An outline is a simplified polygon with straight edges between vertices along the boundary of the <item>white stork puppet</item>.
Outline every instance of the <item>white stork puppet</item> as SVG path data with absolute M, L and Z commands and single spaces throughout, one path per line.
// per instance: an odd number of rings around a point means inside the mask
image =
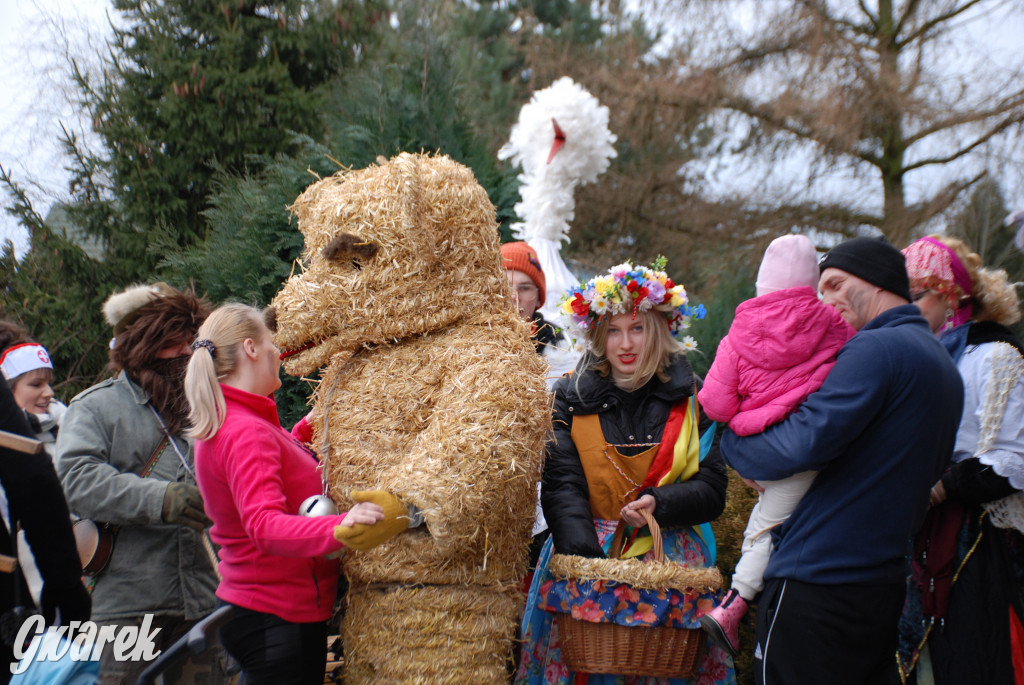
M 562 77 L 547 88 L 535 92 L 529 103 L 522 107 L 518 121 L 512 128 L 510 139 L 498 152 L 499 159 L 508 159 L 522 167 L 523 173 L 519 176 L 521 201 L 515 205 L 516 212 L 524 220 L 511 226 L 516 237 L 527 242 L 537 252 L 546 280 L 546 295 L 542 315 L 550 321 L 557 321 L 557 304 L 563 293 L 580 282 L 567 268 L 559 253 L 561 240 L 568 240 L 569 226 L 574 217 L 576 185 L 591 183 L 608 168 L 610 159 L 617 155 L 613 145 L 617 137 L 608 130 L 609 109 L 568 77 Z

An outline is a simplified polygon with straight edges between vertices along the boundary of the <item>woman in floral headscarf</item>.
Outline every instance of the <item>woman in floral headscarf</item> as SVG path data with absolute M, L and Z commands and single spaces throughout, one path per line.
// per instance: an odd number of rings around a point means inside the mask
M 552 536 L 542 552 L 530 592 L 523 630 L 524 643 L 516 683 L 546 684 L 682 682 L 735 683 L 731 657 L 718 647 L 709 647 L 690 681 L 573 673 L 563 658 L 556 613 L 592 622 L 699 629 L 699 617 L 711 609 L 717 596 L 711 591 L 635 590 L 627 585 L 599 580 L 555 579 L 549 569 L 552 555 L 566 563 L 589 563 L 607 558 L 619 518 L 628 524 L 624 556 L 650 560 L 651 538 L 640 510 L 650 514 L 664 530 L 664 557 L 699 574 L 714 566 L 714 540 L 707 522 L 717 517 L 724 507 L 727 478 L 723 460 L 714 446 L 696 402 L 694 374 L 683 353 L 696 344 L 684 333 L 691 317 L 703 318 L 703 307 L 689 306 L 684 288 L 667 277 L 662 260 L 648 268 L 625 263 L 567 293 L 559 304 L 564 326 L 572 336 L 586 343 L 586 351 L 573 376 L 561 379 L 555 386 L 553 437 L 548 444 L 542 483 L 542 503 Z
M 896 657 L 901 682 L 943 684 L 951 683 L 1024 684 L 1024 434 L 1024 349 L 1006 325 L 1021 319 L 1018 296 L 1004 271 L 982 268 L 980 257 L 957 238 L 928 235 L 904 249 L 913 299 L 956 361 L 965 385 L 965 404 L 951 466 L 932 489 L 930 512 L 915 542 L 907 599 L 900 625 L 900 647 Z

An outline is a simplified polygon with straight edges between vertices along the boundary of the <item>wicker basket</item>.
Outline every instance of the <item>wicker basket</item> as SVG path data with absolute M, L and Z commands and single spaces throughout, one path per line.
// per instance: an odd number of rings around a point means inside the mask
M 701 629 L 690 629 L 665 626 L 624 626 L 613 623 L 597 623 L 574 619 L 570 614 L 557 613 L 555 617 L 563 661 L 573 672 L 673 678 L 685 678 L 691 676 L 699 665 L 705 642 L 705 632 Z M 653 540 L 654 563 L 665 563 L 660 527 L 645 510 L 640 510 L 647 521 Z M 620 521 L 612 547 L 613 558 L 617 558 L 621 555 L 623 525 Z
M 562 659 L 573 672 L 673 678 L 686 678 L 691 676 L 698 666 L 705 642 L 705 633 L 700 629 L 637 626 L 629 627 L 611 623 L 594 623 L 573 619 L 570 615 L 560 613 L 555 616 L 560 638 Z

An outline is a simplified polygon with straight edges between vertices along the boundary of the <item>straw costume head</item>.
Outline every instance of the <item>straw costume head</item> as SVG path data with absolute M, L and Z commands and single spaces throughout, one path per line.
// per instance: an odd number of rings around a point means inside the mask
M 291 279 L 274 302 L 280 325 L 275 341 L 283 352 L 285 370 L 292 374 L 310 374 L 340 352 L 344 358 L 366 345 L 378 345 L 445 328 L 465 319 L 488 320 L 507 305 L 507 278 L 500 266 L 493 205 L 469 169 L 446 158 L 403 154 L 389 162 L 357 171 L 341 172 L 312 185 L 291 205 L 305 239 L 302 274 Z
M 421 511 L 425 522 L 370 551 L 348 552 L 342 564 L 351 586 L 345 624 L 346 682 L 505 682 L 519 608 L 517 581 L 525 571 L 543 443 L 551 422 L 542 359 L 534 352 L 529 327 L 510 305 L 509 283 L 501 260 L 494 208 L 470 171 L 447 157 L 403 154 L 362 170 L 340 172 L 309 187 L 291 206 L 306 241 L 303 272 L 290 278 L 274 301 L 278 343 L 290 374 L 323 374 L 313 399 L 314 447 L 321 452 L 329 493 L 342 511 L 352 506 L 352 490 L 386 490 Z

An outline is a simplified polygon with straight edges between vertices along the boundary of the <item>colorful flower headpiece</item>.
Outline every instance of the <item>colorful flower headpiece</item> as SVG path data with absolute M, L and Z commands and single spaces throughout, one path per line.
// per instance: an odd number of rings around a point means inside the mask
M 637 313 L 649 310 L 660 305 L 669 304 L 673 309 L 663 312 L 673 336 L 678 339 L 689 326 L 691 318 L 703 319 L 707 313 L 703 305 L 690 306 L 684 286 L 675 284 L 664 270 L 668 260 L 660 255 L 650 267 L 636 266 L 629 262 L 613 267 L 608 273 L 598 276 L 569 290 L 560 300 L 558 309 L 565 327 L 571 336 L 578 340 L 584 339 L 587 331 L 597 325 L 605 315 L 611 316 L 624 313 Z M 688 349 L 696 346 L 690 339 L 687 343 Z

